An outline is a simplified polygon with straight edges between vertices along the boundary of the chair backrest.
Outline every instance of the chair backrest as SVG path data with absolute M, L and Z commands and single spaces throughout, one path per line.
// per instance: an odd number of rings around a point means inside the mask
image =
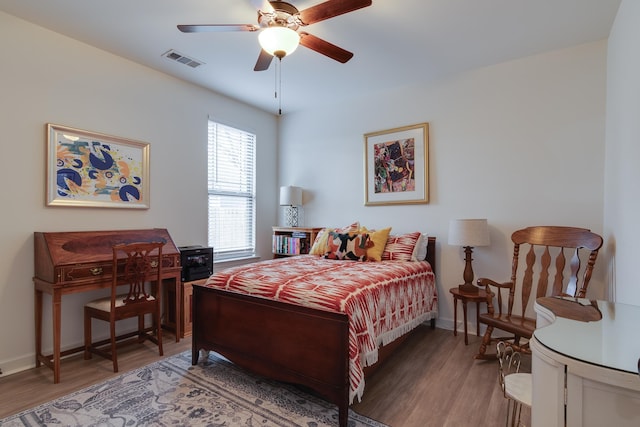
M 514 285 L 509 294 L 508 313 L 511 317 L 514 303 L 515 289 L 521 289 L 521 312 L 524 317 L 533 289 L 536 289 L 535 298 L 560 295 L 585 298 L 599 249 L 603 242 L 602 237 L 584 228 L 557 226 L 535 226 L 515 231 L 512 235 L 514 246 L 511 281 Z M 521 249 L 528 251 L 524 255 L 524 272 L 518 276 L 518 269 L 521 263 L 520 256 Z M 581 274 L 582 261 L 587 260 L 585 269 Z M 567 254 L 570 258 L 567 265 Z
M 496 355 L 499 363 L 498 365 L 499 383 L 504 394 L 505 390 L 505 377 L 510 374 L 519 373 L 521 362 L 521 353 L 514 350 L 514 349 L 503 341 L 498 341 L 496 351 Z
M 145 283 L 149 281 L 156 281 L 157 284 L 162 276 L 162 248 L 165 242 L 135 242 L 119 244 L 113 246 L 113 263 L 112 302 L 111 302 L 113 310 L 117 293 L 116 288 L 121 285 L 129 285 L 128 293 L 123 302 L 126 305 L 149 300 L 149 295 L 145 288 Z

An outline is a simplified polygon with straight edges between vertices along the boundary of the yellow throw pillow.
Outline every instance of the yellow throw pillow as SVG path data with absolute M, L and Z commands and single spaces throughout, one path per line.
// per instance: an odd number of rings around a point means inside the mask
M 392 228 L 390 227 L 378 230 L 369 230 L 365 227 L 361 227 L 359 232 L 369 234 L 369 239 L 375 244 L 367 249 L 367 261 L 380 261 L 389 235 Z
M 319 255 L 324 255 L 326 251 L 329 234 L 329 230 L 325 228 L 320 230 L 316 236 L 316 238 L 308 254 Z

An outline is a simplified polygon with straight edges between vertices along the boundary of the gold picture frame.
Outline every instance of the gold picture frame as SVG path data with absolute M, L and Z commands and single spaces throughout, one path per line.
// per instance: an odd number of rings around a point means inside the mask
M 47 123 L 46 127 L 47 137 L 47 206 L 65 206 L 144 209 L 149 209 L 149 143 Z
M 413 125 L 364 134 L 365 206 L 404 204 L 426 204 L 429 200 L 429 163 L 428 159 L 429 143 L 429 124 L 425 122 Z

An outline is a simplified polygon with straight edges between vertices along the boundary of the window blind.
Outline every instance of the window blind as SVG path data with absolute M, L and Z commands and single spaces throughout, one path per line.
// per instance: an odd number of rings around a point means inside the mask
M 208 244 L 214 248 L 215 258 L 219 260 L 255 255 L 255 135 L 244 131 L 209 120 L 208 127 Z

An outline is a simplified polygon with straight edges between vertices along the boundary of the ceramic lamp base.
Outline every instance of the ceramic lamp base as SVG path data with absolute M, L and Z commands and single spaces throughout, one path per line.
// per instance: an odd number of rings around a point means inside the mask
M 298 209 L 296 206 L 287 206 L 286 209 L 286 225 L 290 227 L 298 227 L 299 220 Z

